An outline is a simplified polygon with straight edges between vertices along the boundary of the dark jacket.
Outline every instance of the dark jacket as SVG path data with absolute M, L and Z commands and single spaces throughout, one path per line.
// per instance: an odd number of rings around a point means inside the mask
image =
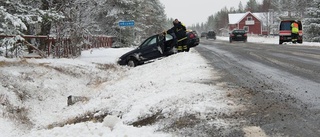
M 186 32 L 186 28 L 183 24 L 182 25 L 180 21 L 179 23 L 175 24 L 174 25 L 172 28 L 167 31 L 167 33 L 172 34 L 170 33 L 174 33 L 176 36 L 178 41 L 179 40 L 183 38 L 187 37 Z

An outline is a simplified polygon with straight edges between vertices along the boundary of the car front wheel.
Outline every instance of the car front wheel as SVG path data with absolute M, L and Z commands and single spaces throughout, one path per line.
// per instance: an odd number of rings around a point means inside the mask
M 134 59 L 129 59 L 127 63 L 127 64 L 129 67 L 133 67 L 137 66 L 137 61 Z

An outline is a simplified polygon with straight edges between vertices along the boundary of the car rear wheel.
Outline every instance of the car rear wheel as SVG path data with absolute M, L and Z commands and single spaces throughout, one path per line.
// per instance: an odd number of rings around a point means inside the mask
M 127 64 L 129 67 L 133 67 L 137 66 L 137 61 L 136 60 L 131 58 L 131 59 L 128 60 Z
M 279 44 L 282 45 L 283 43 L 283 41 L 279 40 Z

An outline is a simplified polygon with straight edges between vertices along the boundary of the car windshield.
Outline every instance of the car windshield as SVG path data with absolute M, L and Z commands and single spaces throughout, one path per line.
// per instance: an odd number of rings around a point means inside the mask
M 147 39 L 140 47 L 144 47 L 157 43 L 157 37 L 151 37 Z
M 161 39 L 164 37 L 161 38 L 161 37 L 158 36 L 160 35 L 156 35 L 156 36 L 151 37 L 144 41 L 143 44 L 142 43 L 140 47 L 146 47 L 157 43 L 157 37 L 159 37 L 160 40 Z M 171 34 L 166 34 L 165 36 L 165 40 L 168 41 L 173 39 L 173 36 L 169 35 Z
M 282 21 L 280 24 L 280 30 L 291 30 L 291 25 L 293 21 Z M 300 30 L 302 30 L 302 25 L 300 21 L 298 21 L 299 29 Z
M 280 26 L 280 30 L 291 30 L 291 22 L 281 22 Z

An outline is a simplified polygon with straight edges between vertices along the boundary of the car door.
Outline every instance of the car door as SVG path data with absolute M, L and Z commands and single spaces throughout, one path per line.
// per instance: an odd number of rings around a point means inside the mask
M 172 34 L 166 34 L 164 38 L 159 41 L 160 44 L 163 44 L 164 54 L 166 55 L 171 54 L 173 54 L 168 52 L 175 52 L 173 51 L 172 50 L 176 44 L 177 42 L 177 40 L 175 35 L 174 33 Z
M 140 58 L 141 60 L 145 61 L 157 58 L 162 56 L 161 52 L 162 52 L 158 45 L 158 35 L 154 35 L 156 36 L 149 37 L 142 45 L 140 45 L 139 49 L 140 47 Z

